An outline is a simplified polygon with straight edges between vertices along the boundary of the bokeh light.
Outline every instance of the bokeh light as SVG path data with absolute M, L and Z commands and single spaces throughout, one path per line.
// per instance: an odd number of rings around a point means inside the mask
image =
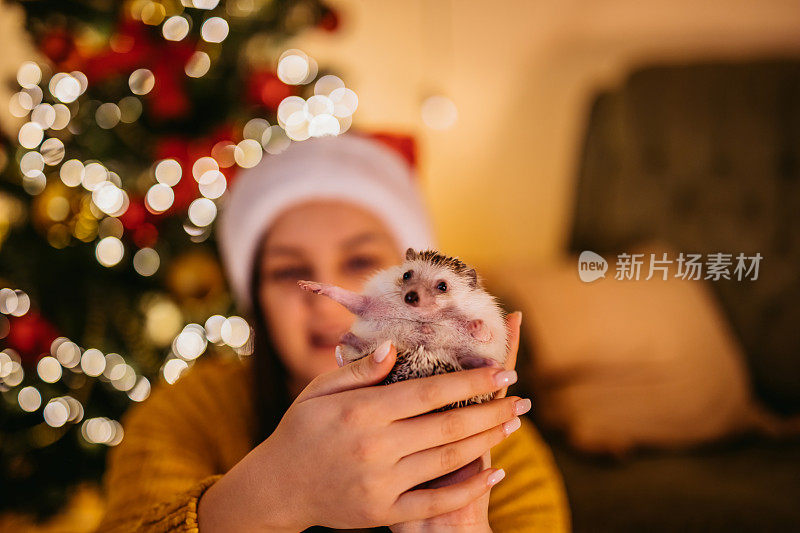
M 53 123 L 50 127 L 53 130 L 61 130 L 66 127 L 71 119 L 71 114 L 69 108 L 63 104 L 58 103 L 52 106 L 55 112 L 55 119 Z
M 49 138 L 42 143 L 41 148 L 41 152 L 44 161 L 47 165 L 52 166 L 58 165 L 63 159 L 65 155 L 65 147 L 62 141 L 56 138 Z
M 95 115 L 95 119 L 99 127 L 106 129 L 111 129 L 119 123 L 121 119 L 121 109 L 114 103 L 104 103 L 97 108 Z
M 163 375 L 166 382 L 170 384 L 174 384 L 188 368 L 188 364 L 183 359 L 171 359 L 166 362 L 163 368 Z
M 422 120 L 429 128 L 437 130 L 445 130 L 453 126 L 457 120 L 458 116 L 458 112 L 456 106 L 449 98 L 439 95 L 435 95 L 427 98 L 422 102 L 421 112 Z
M 20 129 L 18 135 L 18 140 L 21 146 L 30 149 L 34 149 L 42 142 L 44 134 L 42 127 L 37 122 L 26 122 Z
M 202 175 L 199 184 L 199 190 L 204 197 L 211 199 L 219 198 L 225 191 L 227 186 L 227 181 L 224 174 L 221 171 L 211 170 Z
M 182 169 L 180 164 L 174 159 L 163 159 L 155 166 L 155 178 L 160 183 L 172 187 L 176 185 L 180 181 L 182 174 Z
M 63 398 L 54 398 L 46 404 L 43 410 L 43 418 L 48 425 L 55 428 L 63 426 L 68 420 L 70 414 L 69 405 Z
M 76 78 L 69 74 L 65 73 L 58 73 L 51 80 L 49 86 L 51 93 L 59 100 L 64 103 L 69 103 L 73 102 L 79 97 L 82 92 L 82 88 L 80 83 Z M 53 80 L 57 80 L 54 85 Z
M 314 95 L 320 95 L 329 96 L 335 89 L 344 88 L 346 83 L 337 76 L 333 75 L 325 75 L 318 79 L 314 86 Z
M 95 252 L 96 258 L 100 264 L 107 267 L 111 267 L 119 263 L 122 259 L 124 255 L 124 246 L 120 239 L 112 236 L 108 236 L 98 241 Z
M 222 324 L 220 328 L 220 336 L 225 343 L 234 348 L 242 347 L 248 340 L 250 336 L 250 326 L 244 319 L 238 316 L 233 316 L 226 319 Z
M 234 157 L 237 164 L 243 168 L 251 168 L 258 164 L 261 160 L 263 155 L 263 151 L 261 143 L 252 139 L 244 139 L 237 144 L 234 150 Z
M 82 355 L 79 347 L 73 342 L 65 340 L 54 350 L 56 358 L 60 363 L 63 366 L 67 368 L 73 368 L 80 364 Z
M 156 273 L 160 265 L 160 258 L 156 250 L 149 248 L 142 248 L 135 253 L 133 259 L 133 265 L 136 272 L 144 277 L 151 276 Z
M 190 58 L 185 67 L 185 73 L 190 77 L 195 78 L 199 78 L 205 75 L 209 71 L 211 63 L 209 55 L 205 52 L 201 51 L 196 51 Z
M 220 17 L 211 17 L 202 24 L 201 31 L 201 35 L 202 39 L 210 43 L 220 43 L 228 36 L 229 28 L 227 21 Z
M 37 364 L 37 372 L 41 380 L 50 383 L 54 383 L 60 379 L 62 375 L 62 367 L 58 360 L 51 356 L 46 356 L 41 358 Z
M 54 124 L 56 117 L 56 112 L 53 106 L 47 103 L 41 103 L 34 108 L 31 113 L 31 121 L 36 123 L 43 129 L 48 129 Z
M 194 224 L 199 227 L 207 226 L 213 222 L 217 214 L 217 209 L 215 203 L 206 198 L 200 198 L 195 200 L 189 205 L 188 212 L 188 219 Z
M 80 365 L 83 372 L 89 376 L 96 377 L 100 375 L 104 372 L 106 363 L 105 357 L 101 351 L 94 348 L 86 349 L 81 357 Z
M 137 95 L 143 95 L 149 93 L 155 85 L 155 77 L 151 71 L 147 69 L 138 69 L 131 74 L 129 78 L 129 86 L 132 92 Z
M 146 207 L 153 213 L 160 213 L 165 211 L 171 207 L 174 201 L 174 191 L 168 186 L 158 182 L 149 188 L 145 198 Z
M 41 394 L 34 386 L 26 386 L 19 390 L 17 398 L 19 405 L 24 411 L 31 412 L 36 411 L 41 405 Z
M 119 101 L 118 105 L 120 112 L 120 121 L 124 123 L 132 123 L 139 119 L 142 112 L 142 105 L 140 100 L 135 96 L 126 96 Z
M 185 38 L 188 34 L 190 27 L 189 21 L 182 16 L 177 15 L 168 18 L 164 23 L 162 27 L 162 33 L 165 39 L 172 41 L 179 41 Z
M 221 315 L 213 315 L 207 319 L 204 325 L 207 339 L 213 343 L 218 343 L 222 341 L 221 332 L 221 328 L 226 319 Z
M 44 157 L 38 152 L 32 151 L 24 154 L 20 160 L 20 169 L 24 176 L 28 176 L 31 177 L 41 173 L 44 168 Z
M 76 159 L 72 159 L 63 163 L 60 169 L 59 174 L 60 178 L 64 184 L 70 187 L 75 187 L 79 185 L 83 182 L 85 172 L 85 168 L 82 162 Z
M 284 52 L 280 57 L 278 62 L 277 73 L 279 79 L 285 83 L 291 85 L 297 85 L 303 83 L 308 76 L 311 69 L 309 58 L 302 50 L 291 49 Z
M 108 177 L 108 171 L 103 165 L 97 162 L 91 162 L 86 164 L 83 171 L 81 184 L 86 190 L 91 191 L 95 189 L 101 184 L 107 181 Z
M 205 350 L 207 346 L 207 341 L 204 328 L 196 324 L 188 324 L 176 338 L 173 347 L 176 354 L 180 357 L 186 360 L 193 360 L 199 357 Z
M 17 73 L 17 80 L 20 86 L 27 88 L 37 86 L 42 77 L 42 72 L 38 64 L 32 61 L 25 61 L 19 66 Z
M 141 402 L 145 400 L 149 397 L 151 390 L 151 385 L 149 380 L 145 376 L 140 376 L 132 389 L 128 391 L 128 396 L 132 401 Z

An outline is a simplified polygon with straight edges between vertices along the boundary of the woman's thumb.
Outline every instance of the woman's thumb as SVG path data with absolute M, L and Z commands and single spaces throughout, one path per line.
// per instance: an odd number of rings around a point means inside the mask
M 304 401 L 315 397 L 332 394 L 339 392 L 378 384 L 386 377 L 393 367 L 396 359 L 396 350 L 389 340 L 385 340 L 372 354 L 363 357 L 336 370 L 321 375 L 315 378 L 301 393 L 295 401 Z

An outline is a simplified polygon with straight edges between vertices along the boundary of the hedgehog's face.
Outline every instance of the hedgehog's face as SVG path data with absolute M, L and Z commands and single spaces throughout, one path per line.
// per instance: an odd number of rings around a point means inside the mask
M 412 261 L 403 265 L 400 276 L 396 281 L 399 288 L 399 295 L 404 306 L 410 311 L 425 315 L 435 313 L 440 310 L 451 306 L 459 300 L 459 295 L 470 290 L 469 283 L 464 278 L 447 268 L 436 267 L 421 261 Z

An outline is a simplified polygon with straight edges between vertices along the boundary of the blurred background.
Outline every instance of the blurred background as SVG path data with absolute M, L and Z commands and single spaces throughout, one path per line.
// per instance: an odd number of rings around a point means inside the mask
M 0 382 L 0 530 L 90 531 L 102 514 L 103 498 L 98 488 L 106 449 L 125 438 L 118 419 L 131 402 L 146 400 L 152 385 L 174 383 L 193 361 L 213 350 L 247 358 L 249 327 L 232 306 L 214 249 L 213 219 L 237 172 L 308 137 L 352 130 L 381 139 L 404 155 L 418 173 L 444 250 L 476 265 L 507 307 L 523 309 L 523 388 L 533 395 L 535 418 L 562 469 L 576 531 L 789 530 L 800 528 L 800 333 L 800 4 L 793 1 L 501 1 L 231 0 L 3 1 L 0 19 L 4 51 L 0 60 Z M 665 254 L 674 261 L 681 253 L 762 255 L 758 279 L 615 281 L 615 258 L 622 253 Z M 606 279 L 587 285 L 577 278 L 577 253 L 594 250 L 610 261 Z

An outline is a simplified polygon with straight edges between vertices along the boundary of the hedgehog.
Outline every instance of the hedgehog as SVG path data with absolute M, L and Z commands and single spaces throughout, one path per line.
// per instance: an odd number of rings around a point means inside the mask
M 494 297 L 485 290 L 476 270 L 455 257 L 446 256 L 435 250 L 416 251 L 408 247 L 403 263 L 376 272 L 367 280 L 361 294 L 337 286 L 302 280 L 297 283 L 305 290 L 332 298 L 357 316 L 351 329 L 342 335 L 336 348 L 336 356 L 340 365 L 348 364 L 373 352 L 381 342 L 389 338 L 397 350 L 396 364 L 381 384 L 388 384 L 409 379 L 488 366 L 504 367 L 508 346 L 508 335 L 505 323 L 505 313 Z M 477 396 L 442 409 L 484 402 L 495 397 L 493 393 Z

